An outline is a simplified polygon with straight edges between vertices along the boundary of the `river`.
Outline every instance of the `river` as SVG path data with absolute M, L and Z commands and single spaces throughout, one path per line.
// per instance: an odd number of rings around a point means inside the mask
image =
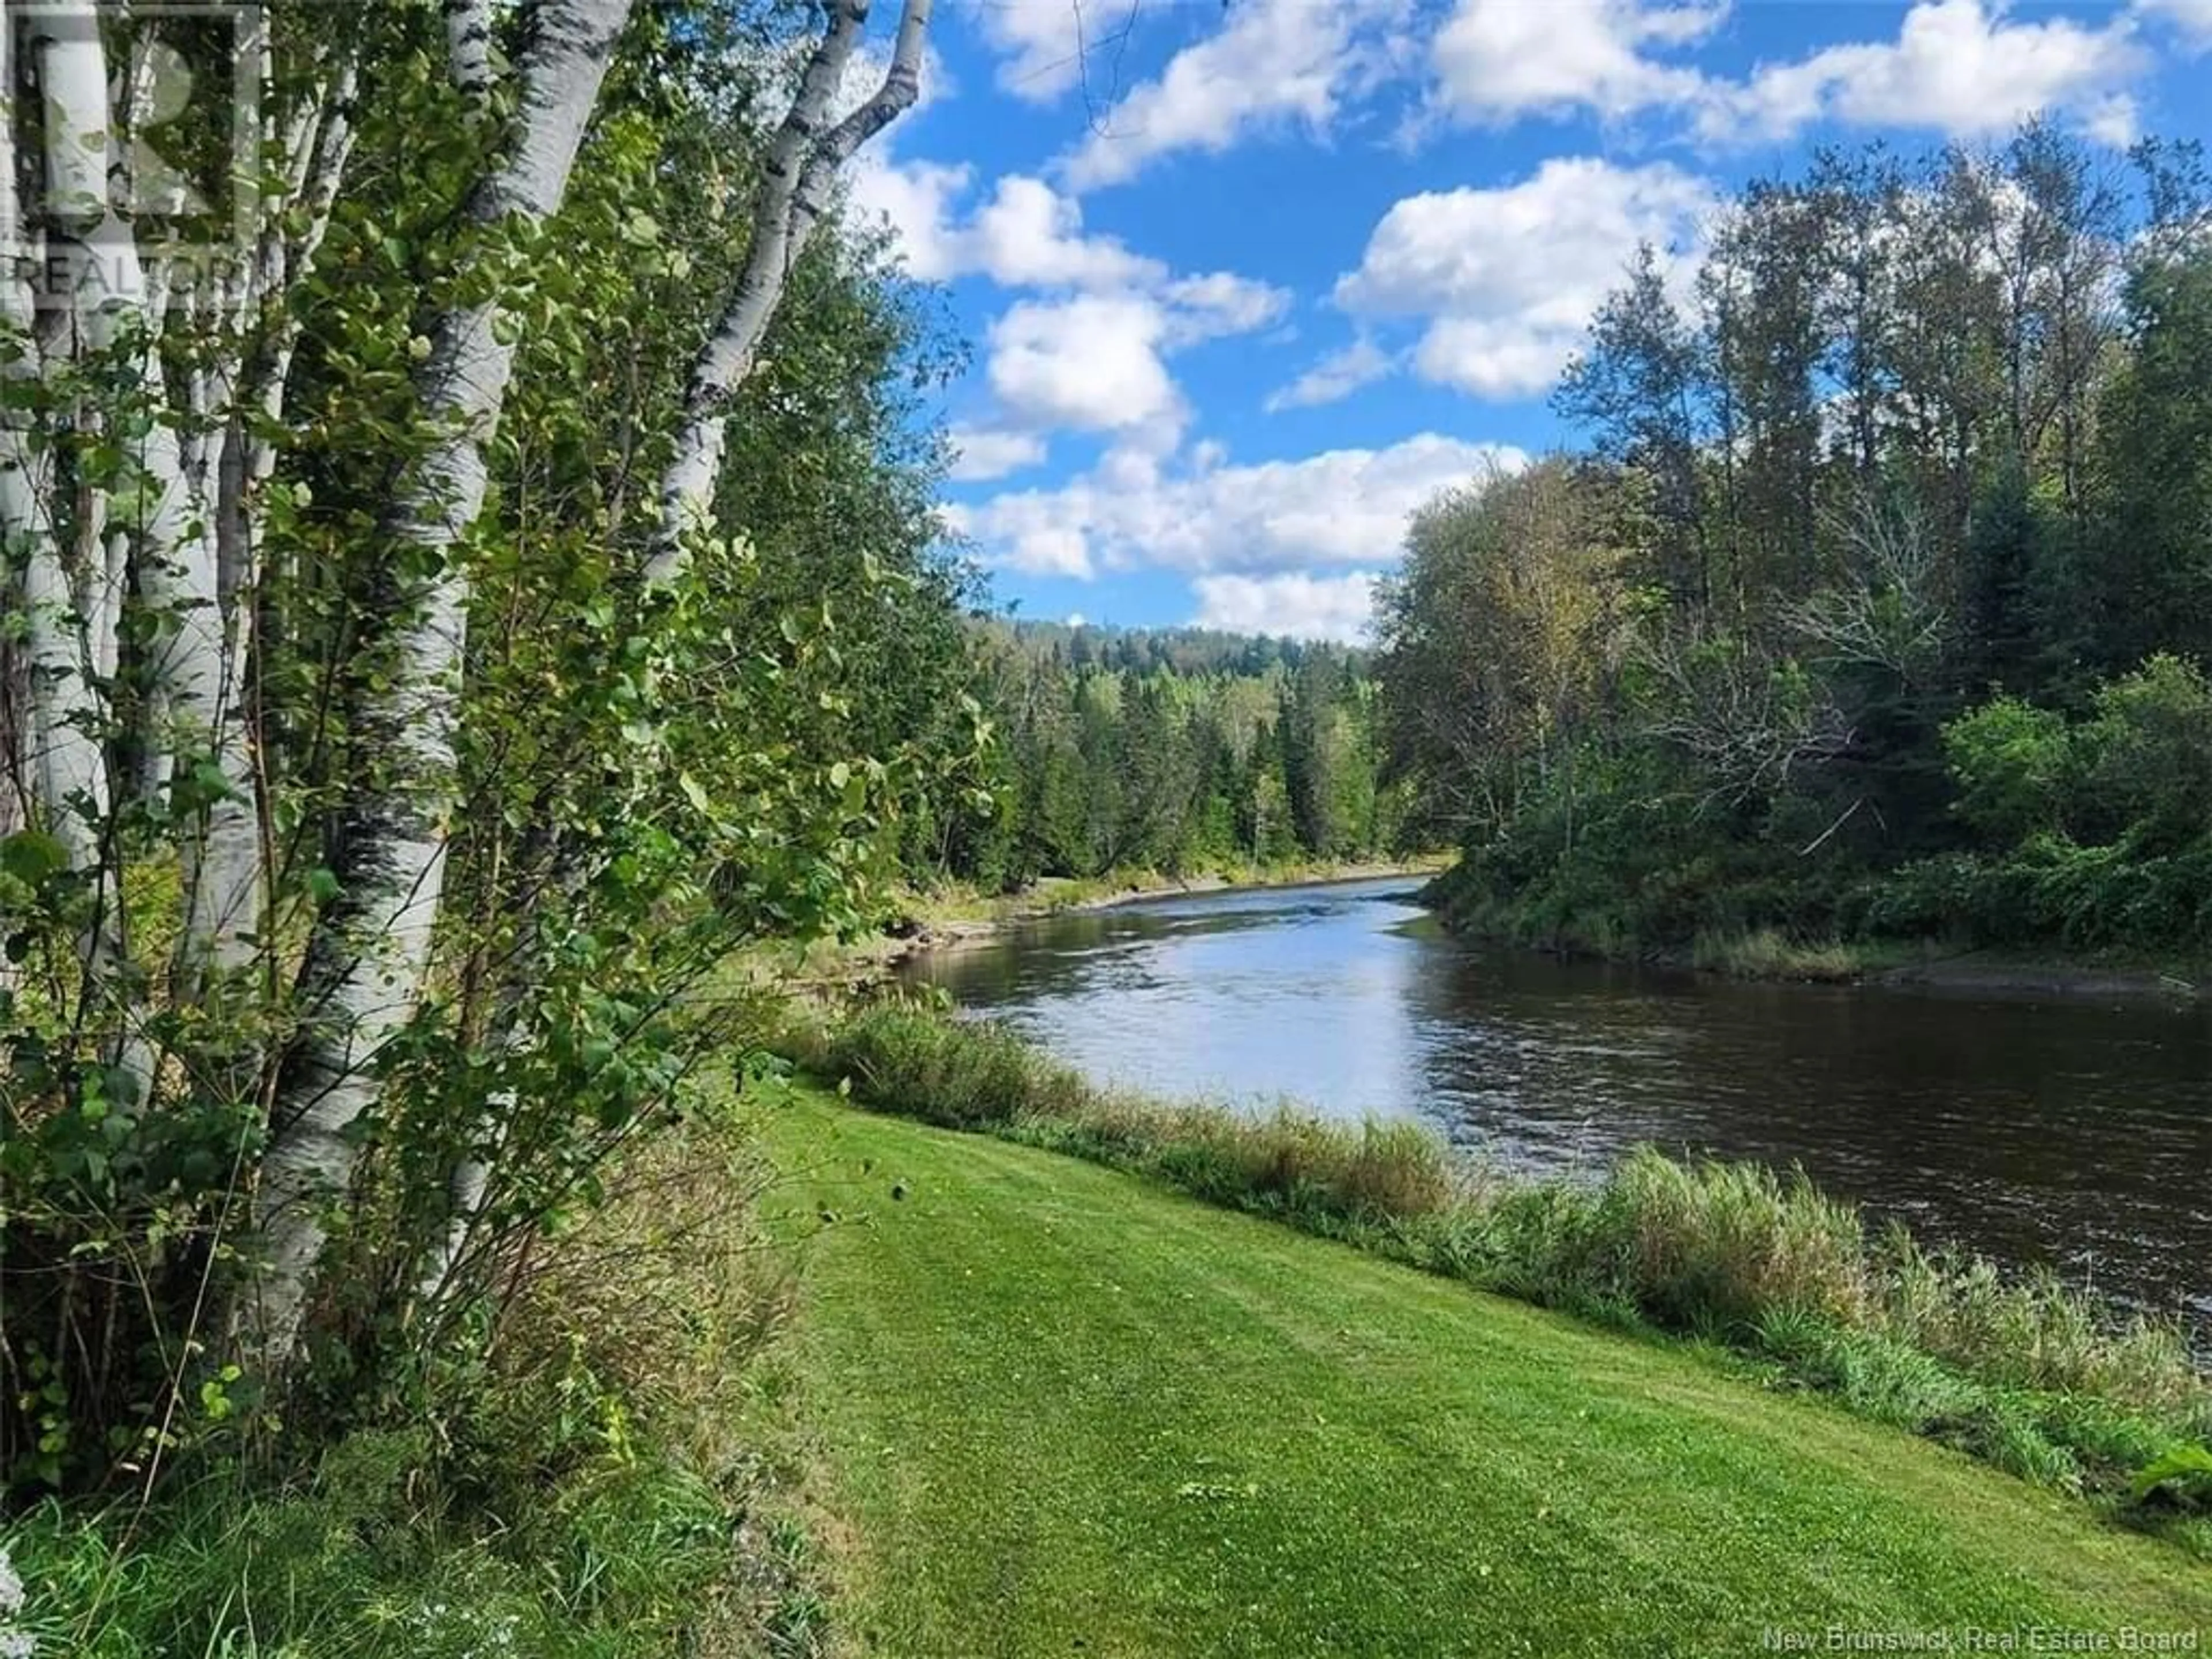
M 1400 879 L 1175 896 L 1019 924 L 988 940 L 918 958 L 908 972 L 946 988 L 962 1006 L 999 1017 L 1093 1077 L 1172 1097 L 1204 1097 L 1261 1107 L 1288 1097 L 1334 1117 L 1416 1118 L 1503 1164 L 1541 1171 L 1598 1168 L 1631 1145 L 1802 1167 L 1825 1189 L 1907 1222 L 1925 1242 L 1953 1241 L 2016 1267 L 2041 1263 L 2124 1301 L 2212 1325 L 2212 1005 L 2115 1000 L 2021 1000 L 1920 989 L 1760 984 L 1645 968 L 1574 961 L 1451 939 L 1413 901 L 1413 881 Z

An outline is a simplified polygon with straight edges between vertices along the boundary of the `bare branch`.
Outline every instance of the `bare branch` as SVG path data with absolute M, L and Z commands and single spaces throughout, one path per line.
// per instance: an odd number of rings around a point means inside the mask
M 1854 554 L 1852 572 L 1844 583 L 1814 593 L 1783 611 L 1784 623 L 1818 648 L 1826 662 L 1881 667 L 1907 686 L 1941 660 L 1951 623 L 1936 594 L 1940 563 L 1923 515 L 1917 511 L 1893 511 L 1863 495 L 1848 514 L 1832 516 L 1832 529 Z

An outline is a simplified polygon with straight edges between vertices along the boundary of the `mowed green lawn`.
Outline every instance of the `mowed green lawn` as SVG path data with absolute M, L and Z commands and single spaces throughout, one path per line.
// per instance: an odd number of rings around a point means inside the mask
M 838 1626 L 855 1650 L 909 1659 L 1057 1655 L 1395 1656 L 1758 1653 L 1774 1627 L 1826 1644 L 1830 1631 L 2061 1630 L 2212 1631 L 2212 1569 L 1942 1449 L 1730 1377 L 1693 1355 L 1607 1334 L 1059 1157 L 877 1117 L 807 1097 L 769 1115 L 768 1135 L 787 1177 L 770 1201 L 793 1237 L 838 1217 L 803 1246 L 805 1289 L 789 1360 L 822 1501 L 840 1518 Z

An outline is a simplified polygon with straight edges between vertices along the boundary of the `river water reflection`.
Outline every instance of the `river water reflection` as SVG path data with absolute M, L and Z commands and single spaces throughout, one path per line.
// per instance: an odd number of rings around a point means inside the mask
M 1906 1219 L 1925 1240 L 1951 1239 L 2014 1264 L 2045 1263 L 2127 1300 L 2212 1321 L 2212 1006 L 2105 1000 L 2031 1001 L 1923 991 L 1741 983 L 1665 970 L 1576 962 L 1449 939 L 1412 901 L 1412 882 L 1395 880 L 1171 897 L 1024 924 L 988 942 L 922 958 L 909 971 L 1014 1026 L 1091 1075 L 1160 1092 L 1264 1105 L 1287 1096 L 1334 1116 L 1415 1117 L 1510 1165 L 1545 1170 L 1600 1165 L 1632 1144 L 1802 1165 L 1827 1190 Z

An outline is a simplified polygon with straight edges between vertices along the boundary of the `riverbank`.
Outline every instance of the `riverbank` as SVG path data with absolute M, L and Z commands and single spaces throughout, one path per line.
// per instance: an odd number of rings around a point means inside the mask
M 1679 1163 L 1644 1147 L 1599 1176 L 1533 1178 L 1462 1158 L 1417 1124 L 1334 1124 L 1285 1108 L 1271 1115 L 1158 1102 L 1097 1086 L 1000 1029 L 879 1006 L 831 1028 L 800 1027 L 787 1042 L 811 1071 L 873 1108 L 1077 1155 L 1459 1281 L 1613 1325 L 1711 1340 L 1876 1420 L 1930 1436 L 2028 1479 L 2081 1492 L 2130 1515 L 2130 1480 L 2162 1457 L 2212 1439 L 2212 1386 L 2174 1322 L 2134 1318 L 2044 1273 L 2012 1277 L 1976 1255 L 1923 1250 L 1896 1228 L 1873 1233 L 1856 1209 L 1755 1164 Z M 2193 1547 L 2212 1557 L 2212 1517 L 2179 1522 Z
M 2103 954 L 2087 957 L 2025 955 L 1990 947 L 1966 947 L 1938 940 L 1797 941 L 1771 929 L 1744 933 L 1701 936 L 1686 952 L 1659 953 L 1658 962 L 1734 977 L 1816 983 L 1849 983 L 1996 997 L 2193 1000 L 2212 994 L 2212 978 L 2201 961 Z
M 800 1307 L 774 1396 L 796 1421 L 840 1592 L 831 1618 L 852 1650 L 912 1659 L 1038 1656 L 1755 1653 L 1767 1632 L 1981 1630 L 2212 1631 L 2212 1579 L 2178 1549 L 2100 1523 L 2084 1509 L 1938 1449 L 1729 1370 L 1708 1352 L 1624 1337 L 1162 1190 L 1156 1183 L 1033 1149 L 864 1114 L 801 1091 L 760 1110 L 769 1147 L 787 1173 L 785 1237 L 808 1235 Z
M 1508 908 L 1468 902 L 1438 878 L 1423 890 L 1422 900 L 1452 933 L 1566 957 L 1638 963 L 1741 979 L 1817 984 L 1857 984 L 1994 998 L 2195 1000 L 2212 996 L 2212 963 L 2201 958 L 2109 951 L 2084 954 L 2017 951 L 1934 939 L 1803 939 L 1773 927 L 1702 932 L 1687 945 L 1655 945 L 1605 927 L 1554 927 L 1535 931 Z
M 1982 997 L 2031 1000 L 2113 999 L 2191 1001 L 2212 997 L 2212 971 L 2202 961 L 2104 955 L 2084 957 L 2025 955 L 1990 947 L 1965 947 L 1936 940 L 1796 941 L 1770 929 L 1744 934 L 1700 937 L 1686 951 L 1656 952 L 1643 960 L 1737 978 L 1816 984 L 1855 984 Z
M 1437 853 L 1401 860 L 1303 861 L 1256 866 L 1219 865 L 1198 872 L 1171 874 L 1154 870 L 1119 870 L 1097 878 L 1046 879 L 1018 892 L 992 895 L 957 885 L 911 891 L 893 906 L 896 914 L 882 930 L 853 940 L 817 948 L 797 973 L 801 981 L 852 983 L 885 976 L 902 963 L 923 953 L 973 946 L 1023 922 L 1180 896 L 1352 882 L 1398 877 L 1432 879 L 1449 866 L 1452 854 Z

